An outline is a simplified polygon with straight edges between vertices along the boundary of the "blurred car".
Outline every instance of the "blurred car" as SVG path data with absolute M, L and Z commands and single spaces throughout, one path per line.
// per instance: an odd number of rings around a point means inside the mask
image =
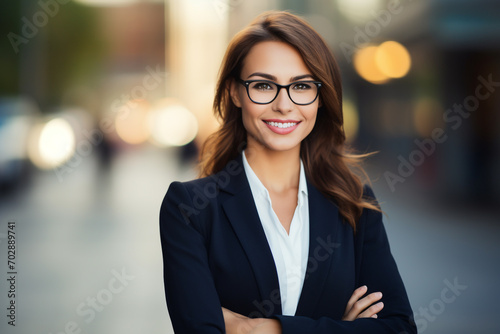
M 0 191 L 2 192 L 14 188 L 29 176 L 31 164 L 28 158 L 27 150 L 30 130 L 35 123 L 40 113 L 39 109 L 33 101 L 23 97 L 0 97 Z

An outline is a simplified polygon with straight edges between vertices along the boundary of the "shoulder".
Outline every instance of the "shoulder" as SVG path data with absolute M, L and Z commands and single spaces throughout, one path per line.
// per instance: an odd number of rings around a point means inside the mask
M 179 189 L 183 189 L 186 191 L 191 192 L 195 189 L 203 188 L 212 183 L 216 180 L 214 175 L 213 175 L 205 177 L 191 180 L 187 181 L 175 181 L 170 184 L 168 190 L 167 189 L 167 194 L 172 191 L 176 191 Z
M 243 171 L 232 167 L 229 163 L 225 169 L 215 174 L 193 180 L 181 182 L 177 181 L 171 183 L 167 191 L 167 196 L 171 193 L 177 194 L 181 191 L 192 196 L 192 197 L 196 195 L 208 198 L 213 198 L 215 194 L 218 194 L 220 190 L 225 190 L 231 182 L 234 176 Z
M 170 184 L 162 203 L 162 209 L 165 205 L 172 204 L 180 208 L 185 207 L 194 207 L 195 204 L 200 202 L 204 203 L 215 196 L 212 195 L 218 191 L 219 187 L 217 180 L 214 176 L 209 176 L 184 182 L 175 181 Z
M 185 229 L 187 226 L 206 236 L 211 214 L 213 214 L 213 208 L 218 192 L 218 187 L 213 177 L 205 177 L 199 179 L 183 182 L 176 181 L 171 183 L 162 202 L 160 210 L 160 225 L 163 230 L 173 235 L 176 235 L 171 231 L 176 231 L 180 229 Z
M 383 222 L 382 211 L 380 210 L 380 206 L 375 194 L 371 186 L 369 185 L 363 185 L 363 199 L 374 206 L 379 208 L 379 210 L 372 209 L 368 208 L 364 208 L 361 215 L 357 225 L 357 232 L 358 236 L 362 236 L 366 237 L 373 233 L 379 233 L 379 231 L 384 229 Z
M 363 201 L 367 202 L 378 208 L 379 208 L 379 210 L 371 209 L 367 208 L 363 209 L 363 215 L 367 215 L 372 214 L 381 213 L 380 206 L 380 205 L 374 192 L 371 186 L 367 184 L 366 184 L 364 185 L 363 186 L 363 192 L 362 197 Z
M 171 183 L 167 191 L 163 201 L 162 208 L 167 205 L 173 205 L 179 208 L 187 208 L 192 212 L 197 212 L 201 210 L 205 211 L 209 207 L 214 205 L 219 201 L 221 193 L 235 193 L 242 189 L 242 184 L 245 178 L 243 167 L 237 161 L 232 160 L 222 170 L 215 174 L 208 176 L 188 181 L 181 182 L 177 181 Z
M 233 194 L 245 188 L 247 181 L 242 161 L 242 156 L 241 154 L 228 162 L 223 169 L 216 173 L 202 178 L 184 182 L 173 182 L 170 186 L 167 195 L 171 190 L 174 191 L 179 188 L 185 189 L 185 191 L 193 196 L 195 195 L 202 196 L 207 199 L 213 198 L 221 192 L 225 192 Z
M 371 186 L 367 184 L 364 184 L 363 187 L 363 198 L 368 200 L 371 201 L 376 201 L 376 198 L 373 190 Z

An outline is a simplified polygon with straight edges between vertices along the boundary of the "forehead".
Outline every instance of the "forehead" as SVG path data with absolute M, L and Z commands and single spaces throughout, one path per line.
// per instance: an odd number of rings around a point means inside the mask
M 245 58 L 243 64 L 241 76 L 245 78 L 256 72 L 269 74 L 274 76 L 281 81 L 288 81 L 288 79 L 298 75 L 311 74 L 303 59 L 298 51 L 290 45 L 283 42 L 275 41 L 268 41 L 264 42 L 261 42 L 253 46 Z

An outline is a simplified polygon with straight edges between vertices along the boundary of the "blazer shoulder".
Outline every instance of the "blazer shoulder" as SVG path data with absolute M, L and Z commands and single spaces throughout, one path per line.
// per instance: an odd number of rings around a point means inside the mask
M 190 226 L 206 237 L 211 224 L 209 218 L 213 215 L 218 189 L 209 176 L 208 177 L 181 182 L 176 180 L 170 184 L 162 202 L 160 209 L 160 221 L 165 230 L 176 228 L 176 226 Z M 185 224 L 175 224 L 175 222 L 180 222 Z
M 217 203 L 221 190 L 228 191 L 228 183 L 229 185 L 232 177 L 227 177 L 224 171 L 220 172 L 215 174 L 200 178 L 187 181 L 174 181 L 169 186 L 163 201 L 165 203 L 171 202 L 182 205 L 190 205 L 195 207 L 197 212 L 201 208 L 205 209 L 210 203 Z
M 170 184 L 169 189 L 173 187 L 181 187 L 189 191 L 190 191 L 194 188 L 198 188 L 202 187 L 213 179 L 213 176 L 206 176 L 208 177 L 199 178 L 186 181 L 174 181 Z
M 364 184 L 363 187 L 363 198 L 372 201 L 376 201 L 376 198 L 374 192 L 372 188 L 369 184 Z
M 381 207 L 377 198 L 371 186 L 367 184 L 366 183 L 363 187 L 363 193 L 362 198 L 369 203 L 377 207 L 379 210 L 370 209 L 366 209 L 366 207 L 363 211 L 363 215 L 365 215 L 368 213 L 372 213 L 370 214 L 377 213 L 382 213 Z
M 181 204 L 193 203 L 197 198 L 201 196 L 204 198 L 211 198 L 210 194 L 218 188 L 216 180 L 211 176 L 190 180 L 188 181 L 175 181 L 171 182 L 165 195 L 163 201 L 163 205 L 167 203 L 172 202 L 176 204 Z
M 220 189 L 225 187 L 226 183 L 221 178 L 220 173 L 200 178 L 187 181 L 175 181 L 171 183 L 167 191 L 167 194 L 172 191 L 175 191 L 181 188 L 185 191 L 192 196 L 202 193 L 206 193 L 208 197 L 213 197 L 210 194 L 218 192 Z
M 380 205 L 371 186 L 366 183 L 363 187 L 363 199 L 373 205 L 379 208 L 379 210 L 364 208 L 361 215 L 357 225 L 357 235 L 364 235 L 365 230 L 376 225 L 383 225 L 382 218 L 382 213 Z

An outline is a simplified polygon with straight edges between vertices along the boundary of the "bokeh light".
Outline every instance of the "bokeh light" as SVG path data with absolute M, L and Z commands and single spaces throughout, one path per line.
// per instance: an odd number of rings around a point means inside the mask
M 346 18 L 353 22 L 360 23 L 365 22 L 370 19 L 373 19 L 372 12 L 380 8 L 382 4 L 382 0 L 337 0 L 336 2 L 339 10 Z
M 158 102 L 151 112 L 149 119 L 149 123 L 151 131 L 151 141 L 155 144 L 161 146 L 182 146 L 187 144 L 193 140 L 196 136 L 198 131 L 198 122 L 195 116 L 186 108 L 178 102 L 172 99 L 166 99 Z
M 147 141 L 150 135 L 149 128 L 147 122 L 150 105 L 146 100 L 133 100 L 131 103 L 131 107 L 124 113 L 117 116 L 115 120 L 115 128 L 118 135 L 123 141 L 129 144 L 135 145 L 143 143 Z
M 394 78 L 402 78 L 407 74 L 411 67 L 411 57 L 407 49 L 399 43 L 394 41 L 386 41 L 378 46 L 372 45 L 366 45 L 360 48 L 354 55 L 354 65 L 355 69 L 360 76 L 371 83 L 378 84 L 383 84 Z
M 361 77 L 370 82 L 376 84 L 381 84 L 387 82 L 389 79 L 389 77 L 381 71 L 375 59 L 377 50 L 377 46 L 370 45 L 361 48 L 354 56 L 354 66 L 357 72 Z
M 411 65 L 411 59 L 410 55 L 408 51 L 404 46 L 397 42 L 393 41 L 388 41 L 381 44 L 377 49 L 375 53 L 375 61 L 378 68 L 382 73 L 388 77 L 393 78 L 400 78 L 406 75 L 410 69 Z
M 50 169 L 61 165 L 69 159 L 75 153 L 75 135 L 73 129 L 67 121 L 61 118 L 55 118 L 44 124 L 40 124 L 34 127 L 30 136 L 28 151 L 29 156 L 32 162 L 38 167 L 44 169 Z

